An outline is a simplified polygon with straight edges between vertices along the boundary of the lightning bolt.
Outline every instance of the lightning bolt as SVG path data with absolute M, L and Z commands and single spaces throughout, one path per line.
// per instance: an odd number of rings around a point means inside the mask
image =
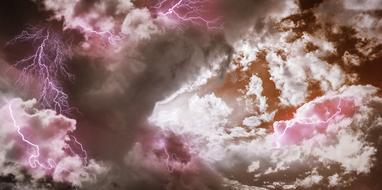
M 48 28 L 42 28 L 30 27 L 15 38 L 12 42 L 20 41 L 25 42 L 40 42 L 33 54 L 25 58 L 18 61 L 15 65 L 15 67 L 21 67 L 22 69 L 21 75 L 17 82 L 21 86 L 26 86 L 31 81 L 31 77 L 35 77 L 40 85 L 40 94 L 37 101 L 45 108 L 54 110 L 60 114 L 69 114 L 71 109 L 68 100 L 68 96 L 64 91 L 58 78 L 62 77 L 71 80 L 73 79 L 73 75 L 67 71 L 67 67 L 65 63 L 67 50 L 65 45 L 59 35 Z
M 169 137 L 159 137 L 155 143 L 153 147 L 156 154 L 161 160 L 167 169 L 167 171 L 171 174 L 182 169 L 187 166 L 191 159 L 191 155 L 189 155 L 188 149 L 184 149 L 183 144 L 179 146 L 182 146 L 177 148 L 172 147 L 171 149 L 171 143 Z M 174 143 L 179 145 L 178 142 Z M 185 152 L 182 151 L 187 151 Z
M 33 150 L 31 155 L 29 156 L 28 161 L 30 167 L 34 169 L 37 168 L 41 168 L 46 170 L 50 170 L 54 169 L 58 167 L 55 161 L 51 158 L 46 159 L 45 161 L 41 161 L 40 155 L 41 157 L 40 149 L 39 145 L 38 145 L 34 143 L 30 140 L 26 138 L 24 134 L 22 133 L 21 128 L 18 124 L 16 120 L 12 106 L 12 102 L 11 100 L 8 104 L 8 109 L 10 117 L 11 118 L 13 127 L 16 129 L 17 135 L 21 138 L 22 142 L 32 147 Z M 79 146 L 82 152 L 83 156 L 79 155 L 83 160 L 84 165 L 88 165 L 88 157 L 87 152 L 84 148 L 82 144 L 77 140 L 77 138 L 71 135 L 70 137 L 72 141 L 73 142 Z M 77 153 L 75 153 L 70 145 L 68 145 L 68 149 L 75 155 Z M 59 167 L 65 171 L 70 172 L 70 171 L 64 168 L 60 167 Z
M 166 146 L 167 146 L 165 141 L 166 140 L 162 138 L 160 139 L 159 139 L 156 145 L 158 145 L 155 148 L 163 153 L 164 153 L 165 160 L 165 164 L 169 173 L 172 173 L 174 169 L 173 168 L 171 164 L 170 158 L 171 159 L 170 155 Z
M 86 36 L 93 35 L 95 35 L 105 39 L 107 39 L 108 43 L 112 45 L 116 45 L 120 42 L 122 41 L 123 37 L 122 35 L 116 35 L 113 33 L 109 31 L 97 31 L 93 29 L 90 27 L 83 26 L 79 26 L 80 30 L 86 34 Z
M 288 121 L 283 121 L 281 125 L 283 125 L 286 127 L 279 127 L 279 125 L 277 122 L 274 128 L 276 137 L 278 138 L 277 147 L 280 147 L 280 142 L 286 134 L 291 128 L 297 127 L 314 127 L 316 128 L 320 126 L 324 126 L 324 127 L 328 126 L 330 122 L 331 122 L 340 116 L 346 117 L 352 115 L 345 110 L 349 109 L 350 111 L 354 108 L 350 107 L 349 108 L 349 103 L 351 103 L 354 101 L 349 101 L 343 100 L 343 97 L 337 97 L 339 101 L 335 100 L 334 98 L 334 101 L 338 101 L 336 102 L 336 107 L 334 113 L 330 111 L 327 107 L 323 107 L 327 110 L 326 111 L 327 118 L 322 118 L 319 114 L 319 116 L 318 120 L 316 117 L 308 116 L 304 116 L 302 117 L 298 115 L 294 118 Z M 316 112 L 314 109 L 310 110 L 306 113 L 309 113 L 313 111 Z M 312 103 L 314 104 L 308 106 L 312 106 L 316 105 L 316 103 Z M 299 132 L 299 128 L 295 129 Z M 302 138 L 306 137 L 305 135 L 300 137 L 302 137 Z M 310 134 L 314 134 L 314 131 L 310 131 L 313 132 Z M 305 132 L 301 131 L 303 135 Z M 291 133 L 294 134 L 293 130 Z M 329 101 L 333 101 L 333 99 L 332 100 Z
M 327 119 L 323 121 L 308 121 L 312 119 L 308 118 L 297 118 L 292 121 L 294 122 L 288 122 L 285 128 L 281 134 L 280 133 L 280 137 L 284 136 L 287 130 L 293 126 L 294 124 L 299 123 L 305 124 L 308 125 L 312 125 L 327 124 L 336 117 L 342 112 L 341 105 L 341 98 L 340 98 L 336 107 L 336 111 L 332 116 Z
M 39 43 L 33 54 L 15 63 L 15 68 L 21 68 L 21 73 L 19 78 L 16 83 L 21 86 L 24 87 L 34 79 L 39 83 L 39 92 L 38 101 L 39 105 L 46 109 L 50 109 L 54 110 L 59 114 L 69 114 L 72 109 L 69 104 L 69 96 L 65 93 L 59 78 L 63 78 L 71 80 L 75 77 L 69 72 L 65 63 L 68 50 L 60 35 L 49 28 L 30 27 L 8 43 L 23 42 L 28 42 Z M 29 165 L 33 168 L 40 167 L 48 170 L 56 167 L 56 164 L 52 158 L 43 163 L 39 161 L 40 153 L 40 147 L 36 144 L 32 143 L 30 140 L 26 139 L 20 128 L 17 124 L 15 119 L 11 105 L 9 105 L 9 110 L 13 125 L 16 129 L 23 142 L 29 145 L 34 149 L 34 153 L 29 158 Z M 79 155 L 87 166 L 87 153 L 81 143 L 72 135 L 70 139 L 75 145 L 81 149 L 83 157 Z M 69 144 L 68 148 L 75 154 Z
M 206 15 L 210 12 L 207 10 L 205 10 L 206 5 L 211 4 L 206 0 L 177 0 L 174 4 L 174 0 L 163 0 L 158 3 L 151 8 L 156 10 L 160 16 L 164 16 L 169 17 L 174 16 L 178 20 L 182 22 L 190 22 L 194 24 L 199 25 L 203 24 L 209 29 L 213 30 L 216 29 L 221 29 L 222 25 L 221 22 L 221 18 L 216 16 L 212 16 L 212 18 L 207 18 L 211 16 Z
M 53 159 L 48 159 L 45 164 L 39 161 L 40 153 L 40 147 L 36 144 L 32 143 L 30 140 L 26 139 L 24 134 L 21 131 L 21 129 L 19 125 L 17 124 L 12 107 L 12 103 L 11 101 L 8 105 L 8 108 L 9 112 L 13 125 L 13 126 L 16 130 L 18 135 L 21 137 L 22 141 L 32 147 L 33 147 L 34 151 L 35 152 L 29 157 L 28 161 L 31 168 L 41 167 L 41 168 L 49 170 L 54 168 L 56 165 L 56 164 Z
M 82 144 L 79 142 L 75 136 L 71 136 L 71 137 L 74 141 L 76 145 L 77 144 L 80 148 L 84 156 L 85 157 L 82 157 L 83 160 L 86 166 L 88 163 L 88 157 L 87 152 L 84 148 Z

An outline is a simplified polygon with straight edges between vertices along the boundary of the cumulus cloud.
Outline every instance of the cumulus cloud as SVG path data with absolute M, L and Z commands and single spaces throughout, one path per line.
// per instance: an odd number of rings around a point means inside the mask
M 3 96 L 1 108 L 1 133 L 2 137 L 1 166 L 4 175 L 22 172 L 22 168 L 27 168 L 27 173 L 32 175 L 35 180 L 45 177 L 52 174 L 53 180 L 60 182 L 68 182 L 79 187 L 84 182 L 94 180 L 95 176 L 108 170 L 103 165 L 91 159 L 88 165 L 83 158 L 77 155 L 70 155 L 67 151 L 70 145 L 68 144 L 69 138 L 68 133 L 73 132 L 76 127 L 76 121 L 61 115 L 57 115 L 53 110 L 37 110 L 33 108 L 36 102 L 35 100 L 23 101 L 19 98 L 7 99 Z M 9 171 L 9 163 L 15 163 L 14 171 Z
M 305 101 L 309 93 L 308 91 L 309 81 L 313 80 L 319 82 L 321 90 L 325 92 L 337 89 L 343 85 L 346 79 L 344 73 L 341 68 L 336 65 L 331 65 L 327 62 L 319 58 L 335 50 L 331 44 L 315 38 L 306 34 L 300 39 L 292 43 L 288 43 L 287 36 L 281 40 L 281 44 L 273 46 L 278 48 L 270 47 L 270 51 L 267 56 L 267 60 L 270 64 L 270 71 L 272 79 L 275 83 L 277 88 L 281 90 L 281 103 L 288 105 L 299 105 Z M 305 45 L 310 42 L 316 45 L 320 48 L 312 52 L 305 52 Z M 283 55 L 277 53 L 280 47 L 290 47 L 285 49 L 285 57 L 283 60 Z
M 380 171 L 376 163 L 380 158 L 381 109 L 382 101 L 378 94 L 378 88 L 368 85 L 356 85 L 361 77 L 354 68 L 362 67 L 366 61 L 378 59 L 378 48 L 380 27 L 379 2 L 373 0 L 363 1 L 325 1 L 303 10 L 301 1 L 252 1 L 248 0 L 230 1 L 219 1 L 218 11 L 225 23 L 219 30 L 212 31 L 186 24 L 178 24 L 176 19 L 159 14 L 144 1 L 116 0 L 97 1 L 75 0 L 45 0 L 40 3 L 55 19 L 63 22 L 64 29 L 80 30 L 81 38 L 73 40 L 74 56 L 69 60 L 68 67 L 77 78 L 73 84 L 63 83 L 72 103 L 81 112 L 73 119 L 58 114 L 51 110 L 37 110 L 33 100 L 26 101 L 16 98 L 12 81 L 19 71 L 15 69 L 0 77 L 0 89 L 6 98 L 0 104 L 1 137 L 0 166 L 0 176 L 7 179 L 0 186 L 29 189 L 49 189 L 49 185 L 59 185 L 79 186 L 83 189 L 222 189 L 280 189 L 346 187 L 369 180 L 357 180 Z M 29 139 L 40 146 L 41 150 L 38 160 L 41 166 L 56 166 L 51 170 L 31 167 L 27 157 L 33 154 L 33 147 L 24 144 L 15 130 L 15 121 Z M 82 154 L 73 154 L 69 149 L 70 135 L 76 131 L 82 138 L 91 158 L 88 162 Z M 0 58 L 0 71 L 9 67 L 9 63 Z M 32 174 L 33 182 L 26 182 L 27 175 Z
M 249 99 L 253 96 L 255 96 L 255 101 L 246 101 L 246 106 L 249 111 L 251 111 L 251 108 L 254 103 L 257 107 L 259 108 L 255 110 L 253 115 L 248 117 L 244 118 L 243 123 L 243 125 L 250 127 L 256 127 L 262 124 L 262 123 L 272 121 L 274 117 L 275 112 L 268 113 L 268 108 L 267 99 L 268 98 L 263 95 L 264 88 L 263 87 L 263 82 L 261 78 L 255 75 L 253 75 L 250 79 L 248 84 L 246 88 L 246 92 L 244 97 L 245 99 Z
M 358 31 L 360 36 L 366 38 L 374 38 L 380 41 L 381 39 L 379 35 L 378 35 L 381 31 L 381 18 L 377 15 L 377 11 L 382 9 L 382 5 L 380 1 L 369 0 L 363 1 L 355 1 L 353 0 L 349 1 L 343 0 L 345 1 L 326 1 L 319 6 L 315 12 L 320 22 L 326 22 L 330 16 L 330 22 L 334 23 L 338 26 L 345 26 L 354 28 Z
M 159 26 L 155 24 L 148 9 L 133 9 L 125 18 L 122 24 L 122 27 L 121 32 L 124 34 L 130 36 L 128 37 L 133 37 L 133 39 L 148 39 L 152 35 L 160 32 L 160 30 Z
M 377 89 L 370 86 L 352 86 L 341 89 L 341 93 L 332 93 L 307 103 L 295 114 L 294 119 L 310 117 L 310 122 L 316 123 L 315 127 L 301 124 L 301 129 L 308 130 L 315 128 L 324 131 L 300 138 L 300 143 L 288 145 L 280 139 L 277 134 L 270 134 L 260 129 L 248 131 L 237 129 L 226 129 L 224 120 L 216 119 L 203 120 L 203 116 L 197 116 L 198 110 L 206 106 L 221 105 L 220 100 L 215 100 L 216 103 L 200 101 L 203 105 L 192 108 L 190 103 L 196 98 L 179 97 L 173 102 L 157 106 L 152 116 L 152 122 L 165 129 L 184 136 L 192 136 L 190 142 L 195 151 L 199 153 L 200 157 L 212 165 L 225 175 L 233 172 L 239 176 L 244 175 L 254 176 L 255 182 L 244 181 L 235 183 L 255 187 L 269 187 L 278 188 L 282 187 L 292 189 L 298 187 L 310 187 L 329 180 L 323 184 L 332 184 L 337 180 L 342 179 L 344 185 L 353 180 L 352 176 L 363 173 L 369 173 L 373 165 L 376 154 L 376 147 L 366 138 L 369 134 L 363 130 L 375 127 L 364 120 L 373 120 L 374 116 L 365 116 L 364 112 L 366 108 L 376 115 L 380 115 L 379 110 L 373 110 L 371 102 L 380 100 L 375 94 Z M 327 122 L 324 117 L 331 117 L 323 112 L 311 109 L 330 110 L 334 114 L 337 109 L 341 109 L 340 114 L 355 114 L 350 117 L 348 115 L 343 118 L 339 115 Z M 298 121 L 283 135 L 291 137 L 295 140 L 299 138 L 296 136 L 308 133 L 294 133 L 298 128 Z M 290 177 L 276 181 L 269 180 L 271 175 L 276 178 L 288 172 Z M 229 113 L 229 109 L 219 106 L 218 113 L 223 115 Z M 214 118 L 216 114 L 210 111 L 204 113 L 211 113 L 205 118 Z M 342 98 L 342 104 L 338 107 L 338 97 Z M 350 97 L 355 106 L 345 100 Z M 190 115 L 194 115 L 198 118 L 186 118 Z M 233 180 L 241 180 L 241 178 L 229 177 Z M 314 113 L 321 113 L 325 115 L 315 116 Z M 278 127 L 279 123 L 275 122 L 273 126 Z M 232 181 L 226 181 L 233 187 Z M 316 121 L 320 118 L 326 122 Z M 334 107 L 330 107 L 333 100 Z M 320 166 L 329 166 L 325 169 Z M 195 114 L 189 114 L 191 110 Z M 335 169 L 338 165 L 341 169 Z M 307 115 L 302 116 L 302 112 Z
M 200 156 L 203 158 L 208 157 L 211 159 L 222 159 L 210 150 L 216 151 L 223 148 L 221 143 L 225 139 L 222 137 L 226 134 L 224 127 L 228 122 L 229 115 L 232 113 L 232 109 L 222 100 L 213 94 L 209 94 L 202 97 L 195 95 L 191 97 L 181 97 L 167 104 L 157 103 L 152 115 L 150 117 L 151 122 L 165 130 L 168 130 L 176 134 L 185 135 L 187 139 L 191 140 L 201 148 L 200 150 L 205 149 L 206 153 Z M 205 144 L 207 140 L 208 144 Z
M 203 132 L 208 135 L 195 134 L 198 129 L 198 121 L 182 122 L 183 115 L 194 115 L 188 113 L 190 109 L 185 106 L 194 97 L 189 93 L 179 94 L 170 101 L 157 104 L 152 116 L 152 121 L 162 128 L 172 131 L 183 136 L 193 136 L 191 142 L 197 144 L 201 142 L 208 144 L 195 149 L 200 152 L 200 156 L 220 171 L 223 175 L 232 176 L 225 179 L 226 184 L 232 188 L 245 189 L 255 189 L 259 187 L 292 189 L 298 187 L 308 188 L 314 186 L 347 186 L 354 180 L 356 175 L 370 173 L 374 163 L 378 146 L 374 146 L 375 141 L 368 141 L 369 133 L 360 128 L 376 128 L 368 122 L 359 122 L 365 118 L 357 117 L 364 114 L 362 109 L 374 109 L 371 102 L 380 100 L 376 95 L 377 88 L 367 86 L 342 87 L 347 83 L 354 82 L 354 76 L 348 75 L 342 67 L 327 60 L 326 58 L 337 53 L 337 44 L 328 39 L 325 35 L 308 31 L 303 28 L 300 36 L 295 36 L 298 31 L 287 30 L 282 32 L 276 32 L 261 39 L 245 37 L 234 45 L 235 50 L 239 50 L 237 55 L 239 64 L 244 68 L 241 72 L 248 72 L 250 66 L 260 51 L 265 51 L 271 77 L 280 93 L 280 105 L 301 107 L 296 111 L 295 118 L 308 118 L 303 114 L 308 114 L 312 123 L 318 118 L 325 119 L 340 109 L 339 116 L 325 124 L 323 133 L 317 131 L 301 138 L 302 143 L 276 148 L 280 141 L 274 136 L 256 126 L 273 119 L 274 115 L 269 114 L 263 119 L 258 116 L 245 117 L 244 124 L 251 128 L 246 128 L 233 126 L 227 127 L 225 123 L 217 125 L 219 129 Z M 262 80 L 254 75 L 248 82 L 247 95 L 254 95 L 259 100 L 258 104 L 265 110 L 266 97 L 262 96 L 263 87 Z M 249 171 L 255 182 L 242 178 L 243 171 Z M 312 81 L 319 85 L 314 88 L 314 97 L 323 96 L 310 102 L 312 94 Z M 314 112 L 320 113 L 326 109 L 327 116 L 320 115 L 312 116 Z M 345 144 L 351 144 L 356 148 L 351 151 L 347 150 Z M 373 120 L 374 116 L 380 114 L 376 108 L 373 114 L 368 120 Z M 283 180 L 278 177 L 286 174 L 291 176 Z M 211 121 L 207 126 L 216 126 L 217 122 Z M 256 37 L 258 33 L 251 31 L 247 35 L 251 34 Z M 253 39 L 259 43 L 255 45 L 250 44 Z M 301 126 L 305 130 L 309 130 L 313 127 Z M 218 141 L 211 137 L 218 134 L 217 139 L 222 139 Z M 217 158 L 207 155 L 224 155 Z M 338 108 L 338 102 L 339 98 L 343 101 Z M 274 181 L 269 181 L 270 178 L 279 179 Z M 277 127 L 281 121 L 273 124 Z M 326 165 L 330 166 L 326 169 L 321 168 Z M 210 129 L 203 126 L 199 129 Z M 290 119 L 291 124 L 297 122 Z M 262 147 L 270 147 L 267 151 Z M 178 113 L 173 115 L 163 113 Z M 193 127 L 187 127 L 191 122 Z M 312 165 L 305 165 L 308 161 Z M 242 177 L 235 178 L 235 174 Z M 207 149 L 202 147 L 215 147 Z M 371 96 L 374 101 L 369 101 Z M 304 132 L 296 135 L 307 134 Z
M 59 20 L 63 19 L 66 27 L 75 29 L 86 30 L 83 32 L 87 32 L 87 30 L 101 31 L 116 32 L 120 27 L 121 21 L 127 12 L 128 11 L 135 7 L 129 0 L 127 1 L 113 0 L 92 2 L 72 0 L 63 0 L 57 1 L 47 0 L 42 2 L 46 9 L 54 12 L 54 17 Z

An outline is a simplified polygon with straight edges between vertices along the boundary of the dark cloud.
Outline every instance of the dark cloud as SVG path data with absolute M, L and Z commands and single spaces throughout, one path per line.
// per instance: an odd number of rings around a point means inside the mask
M 4 46 L 4 42 L 13 38 L 17 34 L 23 30 L 26 25 L 32 25 L 37 24 L 41 22 L 49 16 L 49 13 L 41 10 L 37 4 L 27 0 L 17 0 L 11 1 L 7 0 L 2 2 L 0 8 L 0 25 L 1 31 L 0 38 L 1 46 Z
M 89 133 L 94 130 L 98 131 L 94 140 L 101 143 L 96 143 L 99 151 L 105 150 L 104 156 L 117 159 L 121 159 L 137 135 L 152 126 L 145 126 L 147 118 L 150 114 L 156 102 L 163 99 L 175 91 L 185 82 L 190 81 L 205 67 L 212 67 L 210 61 L 213 56 L 225 56 L 226 60 L 215 64 L 220 65 L 222 74 L 228 64 L 232 50 L 221 37 L 204 35 L 197 31 L 187 31 L 185 32 L 175 32 L 171 34 L 158 35 L 148 41 L 138 45 L 137 49 L 133 50 L 127 48 L 123 50 L 118 64 L 111 67 L 116 67 L 112 72 L 107 68 L 112 66 L 103 61 L 84 58 L 76 58 L 71 64 L 77 78 L 71 89 L 72 102 L 81 110 L 83 117 L 87 122 Z M 116 144 L 120 144 L 120 149 L 113 149 L 107 148 Z M 110 138 L 101 140 L 99 138 L 106 138 Z
M 224 17 L 225 26 L 224 29 L 228 41 L 235 41 L 241 38 L 245 35 L 251 30 L 255 31 L 256 33 L 260 33 L 265 30 L 269 33 L 273 32 L 271 27 L 274 23 L 273 24 L 269 18 L 271 16 L 277 16 L 284 9 L 288 6 L 288 1 L 266 0 L 237 0 L 239 1 L 221 0 L 221 11 Z
M 225 21 L 223 31 L 209 31 L 186 25 L 169 29 L 161 26 L 159 18 L 135 18 L 147 16 L 147 10 L 135 12 L 126 30 L 135 30 L 129 34 L 142 34 L 144 38 L 136 40 L 123 39 L 120 44 L 122 49 L 111 56 L 102 54 L 115 46 L 100 45 L 98 54 L 93 56 L 91 51 L 84 53 L 81 45 L 89 40 L 82 27 L 76 19 L 82 16 L 97 15 L 86 24 L 96 29 L 108 23 L 112 25 L 111 31 L 118 31 L 127 17 L 121 10 L 137 9 L 133 4 L 146 5 L 141 1 L 132 3 L 125 1 L 125 9 L 119 7 L 121 1 L 82 0 L 77 3 L 69 1 L 46 1 L 38 5 L 30 1 L 15 0 L 2 3 L 0 7 L 0 43 L 4 44 L 24 29 L 27 24 L 35 25 L 39 24 L 52 25 L 58 32 L 68 25 L 72 29 L 61 33 L 67 44 L 72 46 L 74 56 L 67 62 L 70 71 L 76 78 L 72 81 L 60 79 L 73 107 L 79 110 L 72 116 L 77 122 L 75 135 L 79 136 L 88 151 L 90 157 L 98 161 L 104 161 L 111 171 L 107 174 L 98 176 L 96 182 L 83 185 L 84 189 L 99 189 L 116 190 L 129 189 L 181 190 L 192 189 L 203 190 L 232 189 L 224 186 L 226 178 L 233 179 L 243 184 L 239 189 L 246 185 L 266 186 L 269 181 L 281 181 L 293 183 L 303 171 L 314 175 L 313 168 L 322 168 L 321 162 L 304 169 L 305 163 L 298 163 L 295 171 L 287 170 L 273 174 L 265 175 L 255 181 L 252 173 L 247 172 L 249 160 L 241 154 L 227 156 L 225 160 L 213 166 L 188 149 L 193 145 L 187 143 L 183 135 L 164 130 L 148 122 L 148 118 L 152 113 L 156 103 L 171 95 L 186 83 L 195 80 L 203 69 L 208 69 L 217 74 L 217 80 L 224 81 L 234 53 L 233 44 L 249 35 L 270 36 L 279 32 L 289 32 L 298 41 L 306 34 L 314 35 L 324 22 L 316 13 L 326 6 L 336 8 L 320 0 L 315 1 L 243 0 L 221 0 L 219 10 Z M 0 95 L 9 94 L 29 98 L 35 95 L 16 88 L 14 83 L 20 72 L 10 66 L 27 51 L 23 43 L 19 47 L 0 48 Z M 349 28 L 353 32 L 350 37 L 341 32 L 332 36 L 321 31 L 326 40 L 333 42 L 338 54 L 322 58 L 331 64 L 342 63 L 343 69 L 347 69 L 341 61 L 343 54 L 350 49 L 354 53 L 361 39 L 354 36 L 358 33 Z M 73 188 L 69 183 L 55 183 L 52 179 L 44 179 L 37 182 L 25 182 L 16 180 L 13 174 L 0 176 L 0 189 L 11 189 L 34 186 L 38 189 L 50 188 L 57 189 Z M 377 57 L 366 61 L 359 67 L 348 67 L 352 72 L 359 74 L 361 84 L 381 85 L 378 73 L 380 58 L 376 52 Z M 371 183 L 373 188 L 379 188 L 376 177 L 356 180 L 356 187 Z M 374 127 L 367 133 L 368 142 L 380 142 L 374 134 L 380 134 L 379 128 Z M 272 166 L 273 161 L 266 157 L 258 156 L 256 160 L 270 164 L 259 167 L 262 171 Z M 376 176 L 382 174 L 378 165 L 371 173 Z M 289 27 L 278 28 L 279 19 L 286 16 L 281 22 Z M 49 5 L 50 11 L 44 11 L 41 4 Z M 73 13 L 62 11 L 62 7 L 73 9 Z M 156 143 L 163 141 L 165 145 L 158 148 Z M 294 6 L 301 8 L 290 15 Z M 52 15 L 58 16 L 58 21 L 52 21 Z M 375 46 L 373 51 L 380 51 L 380 46 Z M 337 171 L 339 166 L 330 170 Z M 355 42 L 348 47 L 354 38 Z M 377 152 L 378 159 L 382 156 Z M 336 39 L 343 37 L 342 41 Z
M 301 9 L 302 10 L 306 10 L 316 7 L 321 3 L 324 1 L 322 0 L 299 0 L 298 3 L 299 1 L 299 5 Z

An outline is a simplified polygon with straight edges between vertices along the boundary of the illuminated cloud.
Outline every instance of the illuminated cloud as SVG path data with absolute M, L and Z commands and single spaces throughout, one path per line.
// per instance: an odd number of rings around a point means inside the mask
M 347 189 L 382 188 L 380 177 L 382 111 L 380 63 L 381 59 L 381 2 L 376 0 L 327 0 L 323 1 L 295 0 L 282 1 L 276 0 L 165 0 L 157 1 L 135 0 L 45 0 L 34 2 L 36 7 L 26 6 L 38 13 L 31 13 L 20 5 L 14 13 L 1 9 L 0 27 L 5 29 L 0 34 L 0 42 L 8 45 L 0 48 L 0 166 L 0 189 L 89 189 L 93 190 L 148 189 L 168 190 L 211 189 L 253 190 L 258 189 L 312 189 L 342 188 Z M 42 91 L 39 86 L 58 84 L 61 92 L 67 95 L 65 101 L 74 108 L 70 116 L 43 104 L 38 99 Z M 35 31 L 40 34 L 48 25 L 72 54 L 55 54 L 54 39 L 44 34 L 35 38 Z M 73 78 L 50 72 L 57 70 L 54 63 L 66 59 L 60 63 Z M 33 30 L 26 30 L 18 36 L 12 36 L 22 30 L 24 25 L 43 22 Z M 26 72 L 28 85 L 18 85 L 17 80 Z M 21 12 L 31 17 L 15 16 Z M 50 71 L 32 73 L 45 68 Z M 20 2 L 16 0 L 5 3 Z
M 71 154 L 68 152 L 69 144 L 69 134 L 75 130 L 76 121 L 57 114 L 53 110 L 36 110 L 34 107 L 36 100 L 23 101 L 19 98 L 7 99 L 3 96 L 0 112 L 2 127 L 1 126 L 2 152 L 1 167 L 4 175 L 11 173 L 21 173 L 22 168 L 27 168 L 27 174 L 32 174 L 33 178 L 36 179 L 51 175 L 55 181 L 68 182 L 74 185 L 80 185 L 84 182 L 94 180 L 94 176 L 108 170 L 105 167 L 91 159 L 88 165 L 84 159 L 76 154 Z M 13 164 L 15 171 L 8 171 Z

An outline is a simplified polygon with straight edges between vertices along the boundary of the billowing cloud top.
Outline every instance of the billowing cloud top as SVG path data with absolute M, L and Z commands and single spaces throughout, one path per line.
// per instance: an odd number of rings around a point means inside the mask
M 0 51 L 0 189 L 90 189 L 94 190 L 129 189 L 182 190 L 188 189 L 207 190 L 280 189 L 382 189 L 382 184 L 378 178 L 381 171 L 381 153 L 382 101 L 380 92 L 382 78 L 379 73 L 381 59 L 382 3 L 378 0 L 298 0 L 279 1 L 223 0 L 55 0 L 33 1 L 15 0 L 0 7 L 14 7 L 11 13 L 0 10 L 10 16 L 0 18 L 0 27 L 7 29 L 0 33 L 0 42 L 4 45 Z M 22 11 L 31 18 L 14 17 L 14 23 L 9 20 Z

